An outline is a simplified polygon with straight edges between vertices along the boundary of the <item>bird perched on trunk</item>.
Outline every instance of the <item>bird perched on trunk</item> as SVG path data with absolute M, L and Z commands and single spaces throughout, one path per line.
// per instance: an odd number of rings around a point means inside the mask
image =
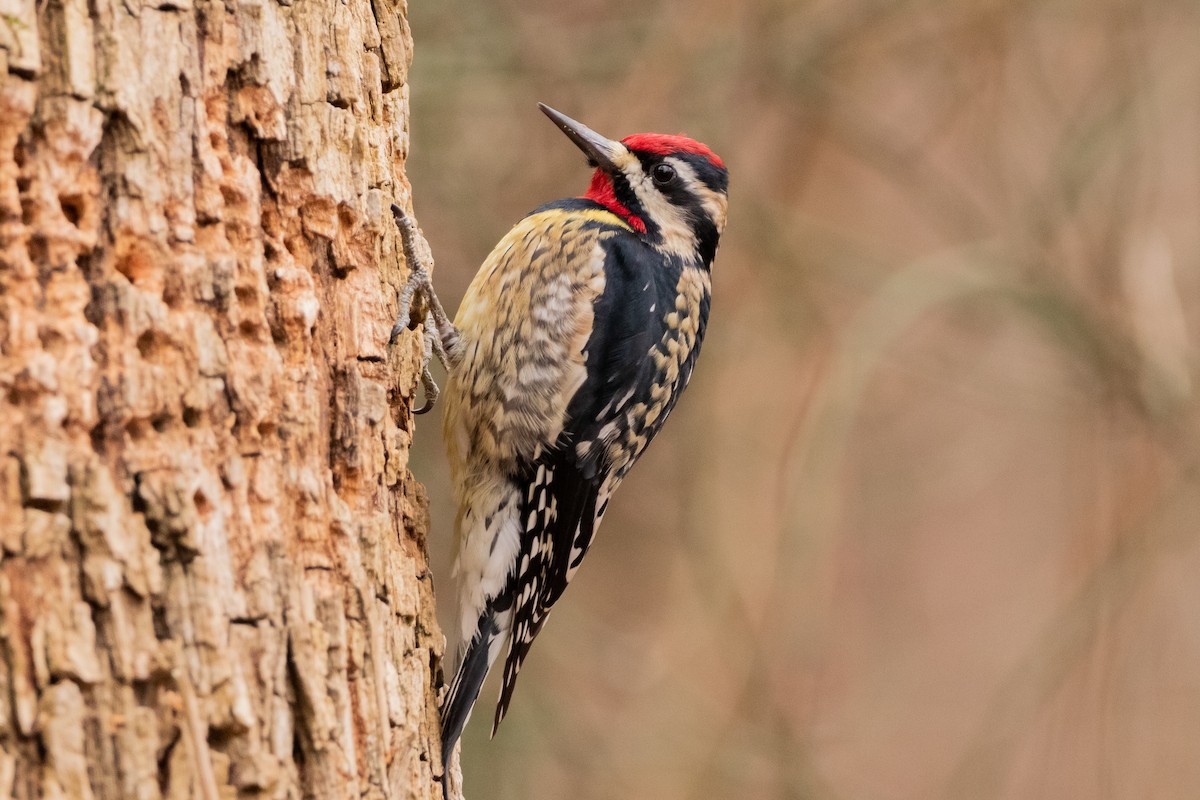
M 452 325 L 434 294 L 428 273 L 428 251 L 414 223 L 394 206 L 412 275 L 401 296 L 401 314 L 391 337 L 409 327 L 414 300 L 423 304 L 427 359 L 435 352 L 448 368 L 444 430 L 457 503 L 458 665 L 442 708 L 442 759 L 448 761 L 494 660 L 508 646 L 493 733 L 507 711 L 519 669 L 548 614 L 579 567 L 615 489 L 662 426 L 689 381 L 705 333 L 710 303 L 710 272 L 726 218 L 728 176 L 723 162 L 706 145 L 682 136 L 640 133 L 615 142 L 543 104 L 541 110 L 582 150 L 596 171 L 584 196 L 552 202 L 527 215 L 497 245 L 474 278 Z M 427 370 L 423 373 L 428 410 L 438 391 Z

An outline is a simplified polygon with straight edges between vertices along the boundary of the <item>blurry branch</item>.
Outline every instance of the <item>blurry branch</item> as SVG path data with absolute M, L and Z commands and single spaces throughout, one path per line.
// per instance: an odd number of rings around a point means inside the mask
M 815 602 L 828 592 L 819 588 L 819 566 L 828 560 L 825 554 L 833 542 L 843 493 L 839 489 L 848 442 L 869 384 L 894 345 L 918 321 L 938 308 L 986 292 L 998 292 L 1006 288 L 997 275 L 973 265 L 986 258 L 981 248 L 957 249 L 936 259 L 922 260 L 889 276 L 856 315 L 830 357 L 825 379 L 817 388 L 808 410 L 804 409 L 796 416 L 793 438 L 788 442 L 777 478 L 776 497 L 786 497 L 780 523 L 791 528 L 780 535 L 781 548 L 795 550 L 790 554 L 781 551 L 773 584 L 778 591 L 786 571 L 799 570 L 790 582 L 807 588 Z M 807 510 L 800 521 L 800 507 Z
M 765 634 L 768 626 L 778 625 L 772 614 L 788 608 L 820 607 L 829 593 L 821 578 L 835 537 L 837 511 L 842 494 L 838 489 L 846 449 L 867 385 L 892 346 L 919 319 L 940 306 L 985 291 L 996 291 L 1002 287 L 995 276 L 981 269 L 959 269 L 960 263 L 980 260 L 978 256 L 956 251 L 934 263 L 922 261 L 889 277 L 856 317 L 824 368 L 814 361 L 814 390 L 795 415 L 792 430 L 779 467 L 774 491 L 780 528 L 775 540 L 774 570 L 758 608 L 749 608 L 724 577 L 720 554 L 683 549 L 693 560 L 698 584 L 704 588 L 695 595 L 713 604 L 713 618 L 723 620 L 722 629 L 739 640 L 730 642 L 726 652 L 748 654 L 743 662 L 727 666 L 740 675 L 740 690 L 727 706 L 729 720 L 720 730 L 732 732 L 737 710 L 752 705 L 770 707 L 770 702 L 750 703 L 752 699 L 770 700 L 774 690 L 765 679 L 779 654 L 774 652 L 778 640 Z M 699 799 L 709 795 L 716 753 L 724 750 L 728 732 L 714 742 L 714 757 L 697 777 L 690 796 Z M 796 531 L 797 503 L 803 501 L 810 512 Z M 803 601 L 790 588 L 798 586 L 807 595 Z M 820 642 L 821 636 L 804 636 L 807 641 Z
M 713 754 L 696 778 L 689 797 L 705 798 L 730 738 L 735 735 L 739 708 L 770 709 L 774 688 L 764 678 L 780 657 L 777 640 L 766 634 L 781 609 L 824 606 L 833 589 L 822 582 L 836 536 L 844 493 L 840 490 L 848 446 L 871 381 L 899 341 L 924 317 L 984 295 L 1026 316 L 1093 381 L 1102 387 L 1109 404 L 1126 408 L 1145 425 L 1149 434 L 1181 464 L 1196 441 L 1186 425 L 1186 403 L 1164 404 L 1162 369 L 1128 335 L 1097 315 L 1083 300 L 1053 285 L 1050 279 L 1014 282 L 1012 275 L 1041 276 L 1053 274 L 1048 264 L 1017 271 L 999 247 L 988 243 L 947 251 L 935 257 L 918 261 L 888 276 L 859 311 L 830 355 L 805 362 L 813 392 L 801 398 L 788 431 L 773 493 L 779 529 L 773 577 L 754 608 L 724 579 L 722 555 L 699 542 L 682 549 L 691 561 L 700 597 L 733 640 L 727 651 L 742 656 L 727 668 L 739 675 L 735 695 L 724 704 L 726 719 L 712 745 Z M 1115 566 L 1103 567 L 1092 580 L 1092 594 L 1103 591 L 1114 574 L 1126 580 L 1138 577 L 1145 559 L 1122 540 L 1109 558 Z M 819 649 L 822 636 L 803 636 Z M 699 498 L 690 508 L 704 508 Z
M 1156 371 L 1143 377 L 1143 391 L 1154 412 L 1173 414 L 1190 405 L 1194 408 L 1196 349 L 1190 341 L 1184 297 L 1179 289 L 1174 257 L 1170 242 L 1161 231 L 1153 228 L 1148 232 L 1135 237 L 1126 245 L 1121 267 L 1122 286 L 1134 339 Z
M 839 91 L 830 83 L 823 87 L 833 105 L 852 108 L 851 112 L 840 112 L 832 115 L 833 133 L 846 150 L 917 200 L 923 203 L 929 211 L 927 218 L 941 225 L 952 241 L 974 241 L 986 236 L 995 226 L 985 209 L 947 173 L 939 169 L 922 155 L 928 150 L 929 142 L 905 140 L 909 138 L 899 129 L 889 129 L 872 117 L 866 109 L 856 108 L 852 98 Z M 952 114 L 959 104 L 953 100 L 944 114 Z
M 1087 306 L 1075 297 L 1053 289 L 1009 289 L 1004 292 L 1012 304 L 1039 322 L 1061 348 L 1087 367 L 1100 382 L 1109 398 L 1128 409 L 1146 425 L 1148 433 L 1169 452 L 1181 459 L 1196 445 L 1186 434 L 1190 398 L 1173 389 L 1169 368 L 1156 362 L 1151 354 L 1141 349 L 1130 334 L 1101 319 Z
M 1114 70 L 1103 90 L 1090 94 L 1085 105 L 1067 117 L 1067 126 L 1047 159 L 1054 171 L 1042 182 L 1040 193 L 1037 187 L 1028 187 L 1026 192 L 1031 198 L 1023 214 L 1022 231 L 1027 231 L 1034 242 L 1045 247 L 1071 216 L 1079 211 L 1084 201 L 1100 195 L 1109 198 L 1112 203 L 1102 233 L 1111 234 L 1125 230 L 1131 201 L 1136 197 L 1134 185 L 1138 171 L 1139 140 L 1135 128 L 1138 111 L 1149 87 L 1150 77 L 1133 68 L 1134 58 L 1119 60 L 1125 69 Z M 1113 154 L 1118 158 L 1115 190 L 1092 193 L 1101 171 Z
M 985 293 L 1000 298 L 1039 323 L 1055 343 L 1103 385 L 1109 397 L 1132 410 L 1159 443 L 1182 459 L 1194 443 L 1181 438 L 1180 423 L 1186 404 L 1164 411 L 1159 402 L 1150 403 L 1141 387 L 1162 385 L 1161 369 L 1139 350 L 1132 338 L 1105 322 L 1074 297 L 1050 287 L 1015 285 L 1003 276 L 1002 261 L 986 245 L 950 251 L 932 259 L 919 261 L 889 276 L 854 318 L 831 359 L 827 378 L 811 402 L 807 398 L 800 409 L 778 479 L 777 496 L 786 496 L 790 487 L 803 487 L 803 497 L 814 502 L 820 497 L 827 508 L 812 508 L 805 533 L 831 532 L 837 513 L 831 506 L 840 500 L 837 486 L 848 441 L 868 385 L 889 351 L 918 320 L 938 309 Z M 805 536 L 781 536 L 781 541 L 806 541 Z
M 767 606 L 794 609 L 801 598 L 786 595 L 785 585 L 804 587 L 804 604 L 820 604 L 830 594 L 830 587 L 821 586 L 821 565 L 829 562 L 828 550 L 834 545 L 844 493 L 839 490 L 848 444 L 871 380 L 896 343 L 921 319 L 941 308 L 984 294 L 999 298 L 1036 321 L 1071 360 L 1084 366 L 1103 387 L 1109 400 L 1132 410 L 1154 439 L 1181 464 L 1194 454 L 1195 437 L 1182 404 L 1164 413 L 1141 389 L 1161 382 L 1142 378 L 1159 374 L 1159 368 L 1141 353 L 1130 338 L 1106 324 L 1075 298 L 1049 288 L 1016 286 L 1003 278 L 995 255 L 982 246 L 949 252 L 929 261 L 920 261 L 890 276 L 857 314 L 829 361 L 826 377 L 812 398 L 806 398 L 797 414 L 778 479 L 775 496 L 782 498 L 780 520 L 785 527 L 778 539 L 780 550 Z
M 735 638 L 723 652 L 745 656 L 736 663 L 727 658 L 725 666 L 736 678 L 730 682 L 735 686 L 722 701 L 721 719 L 710 727 L 716 733 L 685 797 L 702 800 L 713 797 L 717 774 L 727 762 L 734 748 L 730 741 L 736 740 L 762 754 L 774 748 L 786 750 L 787 755 L 775 762 L 788 768 L 784 781 L 799 784 L 804 793 L 799 796 L 835 800 L 838 796 L 832 787 L 819 778 L 819 772 L 808 757 L 810 750 L 796 740 L 792 723 L 774 700 L 773 687 L 767 679 L 778 659 L 767 631 L 781 627 L 771 612 L 778 612 L 776 582 L 772 583 L 762 602 L 753 607 L 728 578 L 725 556 L 708 546 L 719 543 L 704 537 L 680 537 L 680 551 L 688 561 L 694 584 L 693 597 L 707 605 L 707 617 L 718 621 L 726 638 Z M 705 504 L 713 499 L 689 483 L 692 497 L 683 505 L 699 519 L 710 511 Z M 762 716 L 755 720 L 760 723 L 748 738 L 740 728 L 738 718 L 748 709 L 754 709 Z M 815 389 L 823 363 L 820 359 L 807 362 L 812 378 L 804 382 Z M 780 513 L 788 501 L 782 492 L 778 492 L 773 502 Z M 802 400 L 797 422 L 802 419 L 812 397 L 811 393 Z M 774 546 L 782 546 L 777 535 Z
M 1107 622 L 1117 617 L 1149 573 L 1159 557 L 1192 543 L 1197 531 L 1194 525 L 1170 525 L 1172 517 L 1195 518 L 1200 508 L 1200 460 L 1193 460 L 1157 503 L 1149 517 L 1134 529 L 1120 533 L 1104 561 L 1093 571 L 1077 595 L 1050 622 L 1043 633 L 997 691 L 977 731 L 940 794 L 946 800 L 998 796 L 1005 785 L 1004 778 L 1022 738 L 1087 653 Z

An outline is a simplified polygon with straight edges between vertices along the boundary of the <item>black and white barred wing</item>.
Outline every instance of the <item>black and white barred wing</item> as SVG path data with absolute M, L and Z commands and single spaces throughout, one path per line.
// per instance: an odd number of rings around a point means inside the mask
M 504 717 L 510 704 L 517 676 L 533 642 L 545 622 L 550 609 L 563 593 L 587 550 L 603 512 L 596 512 L 602 480 L 584 477 L 570 448 L 562 448 L 546 455 L 532 470 L 523 509 L 525 529 L 522 539 L 522 551 L 511 589 L 513 601 L 511 633 L 500 698 L 496 709 L 493 733 Z

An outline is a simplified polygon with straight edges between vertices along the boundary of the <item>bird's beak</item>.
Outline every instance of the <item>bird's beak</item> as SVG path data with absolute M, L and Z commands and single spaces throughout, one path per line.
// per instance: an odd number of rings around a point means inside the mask
M 594 165 L 611 174 L 619 170 L 616 160 L 625 149 L 622 144 L 602 136 L 581 123 L 542 103 L 538 103 L 539 108 L 559 127 L 561 131 L 577 145 Z

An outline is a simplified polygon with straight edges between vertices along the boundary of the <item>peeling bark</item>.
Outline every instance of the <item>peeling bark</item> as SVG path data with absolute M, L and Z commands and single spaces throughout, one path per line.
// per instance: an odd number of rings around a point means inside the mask
M 0 0 L 0 798 L 439 798 L 435 670 L 442 652 L 425 552 L 426 499 L 407 467 L 412 422 L 407 408 L 419 373 L 419 346 L 411 337 L 389 353 L 386 343 L 404 267 L 388 204 L 410 198 L 403 167 L 407 150 L 409 37 L 404 0 L 154 0 Z

